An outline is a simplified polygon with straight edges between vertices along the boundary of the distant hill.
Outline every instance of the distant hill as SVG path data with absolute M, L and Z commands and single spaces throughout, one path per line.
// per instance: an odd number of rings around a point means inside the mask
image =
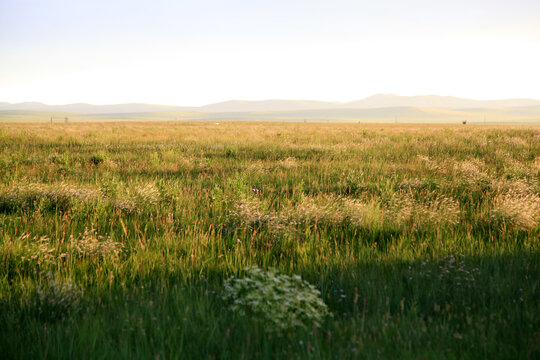
M 459 123 L 466 120 L 470 123 L 519 123 L 536 124 L 540 123 L 540 100 L 526 99 L 484 100 L 475 100 L 446 96 L 403 96 L 379 94 L 364 99 L 345 103 L 320 101 L 286 100 L 245 101 L 237 100 L 223 102 L 197 107 L 187 107 L 138 103 L 103 105 L 97 105 L 81 103 L 62 105 L 49 105 L 37 102 L 28 102 L 16 104 L 0 103 L 0 122 L 49 122 L 51 117 L 69 118 L 69 122 L 90 121 L 173 121 L 177 120 L 248 121 L 322 121 L 359 122 L 408 122 Z
M 191 108 L 165 105 L 158 105 L 139 103 L 116 104 L 108 105 L 97 105 L 82 103 L 78 103 L 63 105 L 49 105 L 38 102 L 15 103 L 17 104 L 4 103 L 0 103 L 0 111 L 20 110 L 23 111 L 44 111 L 61 112 L 82 113 L 95 114 L 104 113 L 108 114 L 123 113 L 137 113 L 163 111 L 186 111 Z
M 482 109 L 528 107 L 540 106 L 540 100 L 526 99 L 480 100 L 474 100 L 449 96 L 428 95 L 424 96 L 401 96 L 389 94 L 379 94 L 359 100 L 345 103 L 303 100 L 275 100 L 253 101 L 235 100 L 205 105 L 200 107 L 192 107 L 136 103 L 105 105 L 96 105 L 81 103 L 62 105 L 49 105 L 37 102 L 27 102 L 14 104 L 6 103 L 0 103 L 0 111 L 20 110 L 33 111 L 47 111 L 95 114 L 114 114 L 143 113 L 163 111 L 193 111 L 219 113 L 294 111 L 333 109 L 368 109 L 406 107 L 413 107 L 443 109 Z
M 344 105 L 338 102 L 334 102 L 295 100 L 273 100 L 255 101 L 233 100 L 203 106 L 199 108 L 204 111 L 215 112 L 236 112 L 269 111 L 284 111 L 307 110 L 338 108 L 342 107 Z
M 401 96 L 390 94 L 378 94 L 361 100 L 345 103 L 344 106 L 348 108 L 375 108 L 390 107 L 407 106 L 451 109 L 468 108 L 496 108 L 515 107 L 536 106 L 540 105 L 540 100 L 528 99 L 515 99 L 493 100 L 474 100 L 449 96 L 439 96 L 435 95 L 421 96 Z

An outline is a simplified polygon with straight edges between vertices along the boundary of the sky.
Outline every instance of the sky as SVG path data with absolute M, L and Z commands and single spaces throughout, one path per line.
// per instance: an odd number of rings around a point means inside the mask
M 540 99 L 540 0 L 412 0 L 334 0 L 330 1 L 308 0 L 144 0 L 0 0 L 0 102 L 41 101 L 52 105 L 81 102 L 103 104 L 134 102 L 194 106 L 228 100 L 301 99 L 351 102 L 377 93 L 391 93 L 401 95 L 451 95 L 476 99 L 529 98 Z

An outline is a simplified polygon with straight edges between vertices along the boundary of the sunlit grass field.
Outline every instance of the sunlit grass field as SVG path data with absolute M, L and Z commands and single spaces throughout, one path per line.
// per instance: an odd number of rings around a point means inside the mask
M 32 124 L 0 124 L 0 352 L 2 358 L 294 359 L 299 358 L 328 359 L 366 358 L 401 359 L 539 359 L 540 355 L 540 127 L 261 123 L 136 123 Z M 299 275 L 317 289 L 329 312 L 321 322 L 275 331 L 267 320 L 247 311 L 246 315 L 233 311 L 223 287 L 229 277 L 242 278 L 247 267 L 256 266 L 266 270 L 274 268 L 284 275 Z

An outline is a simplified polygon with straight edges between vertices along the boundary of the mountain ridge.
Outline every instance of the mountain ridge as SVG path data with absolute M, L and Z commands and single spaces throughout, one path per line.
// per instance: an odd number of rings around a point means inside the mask
M 137 113 L 165 111 L 190 111 L 222 113 L 227 112 L 291 111 L 302 110 L 355 109 L 366 109 L 400 107 L 419 107 L 449 109 L 509 108 L 518 107 L 540 106 L 540 100 L 524 98 L 519 98 L 495 100 L 476 100 L 450 96 L 429 95 L 411 96 L 402 96 L 391 94 L 376 94 L 362 99 L 348 102 L 336 102 L 312 100 L 290 100 L 272 99 L 256 101 L 244 100 L 230 100 L 196 107 L 139 103 L 133 103 L 98 105 L 83 103 L 76 103 L 61 105 L 50 105 L 39 102 L 32 102 L 12 103 L 0 102 L 0 111 L 16 110 L 66 112 L 94 114 Z

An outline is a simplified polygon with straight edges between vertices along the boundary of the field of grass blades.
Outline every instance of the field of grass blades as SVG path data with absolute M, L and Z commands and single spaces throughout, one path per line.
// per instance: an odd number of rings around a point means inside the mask
M 207 122 L 125 123 L 0 124 L 0 352 L 2 358 L 245 359 L 540 359 L 540 127 L 480 126 Z

